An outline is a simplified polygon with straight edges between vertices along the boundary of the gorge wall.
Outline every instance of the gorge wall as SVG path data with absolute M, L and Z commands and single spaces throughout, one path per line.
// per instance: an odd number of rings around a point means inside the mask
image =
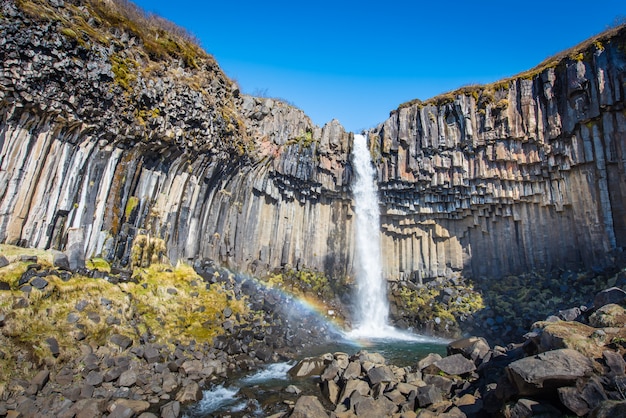
M 0 26 L 0 242 L 64 250 L 87 257 L 102 256 L 124 267 L 144 253 L 171 261 L 205 259 L 258 275 L 280 268 L 320 270 L 337 279 L 352 276 L 354 258 L 350 156 L 352 137 L 336 120 L 317 128 L 302 111 L 276 100 L 245 96 L 221 71 L 213 59 L 194 46 L 144 21 L 147 33 L 126 23 L 127 16 L 112 1 L 100 9 L 95 1 L 4 1 Z M 492 277 L 534 269 L 571 268 L 601 268 L 610 264 L 613 253 L 626 245 L 626 196 L 625 33 L 624 28 L 532 72 L 494 85 L 470 87 L 429 101 L 404 104 L 368 135 L 378 171 L 383 211 L 383 242 L 386 278 L 418 280 L 455 273 Z

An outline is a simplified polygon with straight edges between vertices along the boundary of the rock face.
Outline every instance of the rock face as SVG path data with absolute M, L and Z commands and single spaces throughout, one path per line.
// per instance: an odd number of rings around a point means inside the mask
M 376 158 L 384 211 L 383 218 L 385 273 L 387 277 L 442 276 L 453 270 L 463 270 L 475 277 L 498 276 L 536 269 L 602 267 L 609 263 L 607 253 L 626 244 L 625 181 L 626 119 L 624 115 L 624 53 L 625 31 L 623 26 L 615 38 L 590 43 L 578 55 L 550 61 L 535 70 L 490 86 L 464 89 L 423 103 L 418 101 L 401 106 L 388 120 L 369 133 L 373 153 Z
M 309 268 L 340 278 L 352 276 L 354 246 L 350 184 L 351 137 L 336 120 L 317 128 L 302 111 L 278 101 L 241 95 L 235 85 L 226 78 L 212 58 L 195 50 L 193 58 L 169 51 L 156 55 L 147 39 L 122 26 L 95 25 L 112 19 L 93 2 L 77 0 L 27 7 L 32 2 L 3 3 L 0 24 L 0 242 L 67 251 L 70 264 L 79 268 L 87 257 L 102 256 L 123 266 L 161 259 L 180 260 L 211 259 L 223 265 L 260 275 L 280 267 Z M 532 72 L 494 85 L 467 89 L 429 101 L 403 105 L 368 135 L 377 167 L 383 208 L 384 275 L 389 279 L 418 281 L 456 271 L 475 277 L 493 277 L 534 269 L 604 267 L 610 263 L 609 253 L 626 245 L 626 122 L 624 114 L 624 32 L 622 28 L 581 49 L 580 55 L 559 59 Z

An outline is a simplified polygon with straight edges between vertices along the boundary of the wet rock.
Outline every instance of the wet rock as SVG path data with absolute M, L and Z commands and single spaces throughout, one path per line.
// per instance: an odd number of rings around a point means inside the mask
M 296 403 L 293 411 L 290 416 L 292 418 L 328 418 L 329 416 L 326 412 L 324 408 L 318 398 L 314 396 L 303 396 L 298 399 Z
M 559 387 L 572 385 L 579 378 L 590 375 L 593 370 L 592 361 L 577 351 L 570 349 L 561 349 L 542 353 L 536 356 L 528 357 L 518 360 L 510 364 L 506 369 L 509 379 L 515 386 L 520 395 L 531 395 L 539 393 L 546 393 Z
M 297 387 L 293 385 L 289 385 L 285 390 L 285 392 L 293 394 L 298 395 L 303 391 Z

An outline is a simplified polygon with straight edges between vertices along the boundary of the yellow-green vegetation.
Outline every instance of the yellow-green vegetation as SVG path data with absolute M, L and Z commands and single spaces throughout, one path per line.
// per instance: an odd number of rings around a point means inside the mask
M 180 264 L 173 268 L 168 265 L 156 264 L 144 269 L 136 269 L 133 277 L 139 280 L 139 284 L 129 283 L 118 285 L 125 291 L 133 296 L 134 309 L 141 322 L 137 327 L 139 334 L 148 333 L 155 335 L 160 342 L 171 343 L 178 341 L 186 343 L 193 339 L 197 341 L 207 341 L 222 333 L 223 311 L 226 307 L 230 307 L 234 314 L 245 314 L 247 307 L 244 299 L 238 300 L 220 284 L 213 284 L 207 289 L 204 283 L 191 266 Z
M 334 296 L 334 292 L 328 277 L 323 273 L 307 269 L 297 270 L 291 269 L 286 271 L 278 272 L 269 275 L 266 280 L 269 285 L 286 290 L 294 294 L 319 298 L 321 302 L 325 299 L 329 299 Z
M 103 258 L 91 258 L 87 260 L 86 259 L 85 265 L 88 269 L 93 270 L 97 270 L 103 272 L 109 272 L 111 271 L 111 267 L 109 263 Z
M 434 287 L 423 286 L 416 288 L 402 287 L 394 292 L 395 300 L 399 310 L 402 311 L 402 315 L 413 319 L 418 324 L 432 323 L 437 318 L 441 319 L 440 327 L 445 330 L 454 332 L 459 330 L 459 322 L 463 320 L 469 315 L 473 314 L 484 308 L 482 295 L 474 290 L 472 286 L 457 286 L 453 288 L 458 295 L 446 302 L 442 295 L 442 291 Z
M 114 75 L 114 82 L 128 92 L 132 92 L 132 85 L 137 78 L 136 71 L 136 63 L 132 60 L 113 53 L 110 57 L 111 69 Z
M 137 119 L 139 123 L 140 124 L 145 126 L 148 120 L 158 118 L 160 115 L 160 111 L 157 107 L 150 109 L 141 109 L 137 111 Z
M 299 136 L 290 140 L 285 143 L 285 145 L 292 145 L 297 144 L 301 146 L 302 148 L 306 148 L 310 147 L 313 143 L 314 142 L 313 135 L 312 131 L 308 130 L 305 131 L 307 132 L 301 132 Z
M 128 222 L 133 212 L 138 205 L 139 203 L 139 198 L 138 198 L 134 196 L 130 196 L 127 202 L 125 209 L 125 221 Z
M 191 68 L 198 68 L 199 59 L 212 59 L 199 45 L 195 38 L 182 28 L 163 18 L 152 14 L 147 14 L 140 8 L 131 2 L 124 0 L 114 0 L 105 2 L 97 0 L 87 0 L 83 1 L 85 9 L 66 1 L 63 10 L 69 13 L 62 13 L 45 0 L 17 0 L 18 7 L 32 17 L 44 20 L 60 22 L 62 26 L 61 32 L 66 36 L 79 41 L 84 41 L 83 34 L 89 39 L 105 44 L 116 42 L 115 35 L 105 29 L 112 27 L 120 28 L 132 34 L 141 40 L 145 50 L 151 59 L 158 60 L 168 58 L 178 59 Z M 90 17 L 94 20 L 94 24 L 88 23 Z
M 167 344 L 209 341 L 222 332 L 223 312 L 228 306 L 235 316 L 248 314 L 245 299 L 237 300 L 232 292 L 224 289 L 220 284 L 207 285 L 189 265 L 181 264 L 176 266 L 157 264 L 134 270 L 133 282 L 114 284 L 102 279 L 92 279 L 76 274 L 64 280 L 55 275 L 46 275 L 47 286 L 42 290 L 32 289 L 27 293 L 17 288 L 17 282 L 29 263 L 16 261 L 0 269 L 0 280 L 11 284 L 11 290 L 0 292 L 0 314 L 5 315 L 4 325 L 0 329 L 0 389 L 14 376 L 28 377 L 44 362 L 49 368 L 61 367 L 65 362 L 80 355 L 80 344 L 107 344 L 111 334 L 127 335 L 137 343 L 142 335 L 150 335 L 156 342 Z M 19 255 L 37 253 L 42 268 L 51 269 L 51 254 L 7 246 L 0 246 L 1 253 L 16 260 Z M 46 341 L 49 337 L 57 339 L 61 354 L 54 358 Z M 92 266 L 100 266 L 103 261 L 91 259 Z M 18 356 L 23 369 L 16 369 Z
M 163 263 L 165 259 L 166 247 L 164 240 L 156 237 L 151 237 L 148 235 L 137 235 L 133 242 L 131 250 L 131 267 L 147 267 L 153 264 Z

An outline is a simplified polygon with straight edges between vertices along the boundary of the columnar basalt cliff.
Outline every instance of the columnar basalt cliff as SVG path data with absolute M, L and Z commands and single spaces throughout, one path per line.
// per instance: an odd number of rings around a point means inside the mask
M 448 275 L 452 271 L 462 271 L 470 277 L 495 277 L 535 270 L 604 268 L 612 263 L 613 252 L 626 245 L 626 116 L 624 110 L 626 70 L 625 45 L 626 31 L 613 30 L 611 39 L 599 39 L 563 57 L 556 57 L 528 73 L 488 86 L 467 87 L 424 103 L 416 101 L 403 105 L 369 135 L 376 158 L 384 208 L 383 225 L 387 276 L 415 279 Z
M 349 134 L 335 121 L 319 129 L 299 110 L 277 101 L 242 96 L 207 54 L 177 38 L 165 40 L 178 46 L 172 51 L 147 52 L 148 36 L 120 25 L 109 27 L 107 21 L 123 22 L 127 16 L 112 3 L 99 10 L 97 2 L 8 2 L 3 5 L 1 101 L 2 123 L 0 240 L 8 243 L 76 251 L 87 257 L 102 256 L 126 266 L 131 262 L 133 238 L 142 234 L 165 242 L 166 253 L 154 257 L 175 260 L 213 259 L 222 264 L 259 274 L 281 266 L 304 267 L 345 276 L 350 266 L 350 201 L 347 171 Z M 96 37 L 79 23 L 99 26 Z
M 183 37 L 167 33 L 153 18 L 135 26 L 114 1 L 3 1 L 0 23 L 0 146 L 0 242 L 64 250 L 85 257 L 102 256 L 124 267 L 137 262 L 137 257 L 191 261 L 203 258 L 258 275 L 280 268 L 319 270 L 338 280 L 352 275 L 354 246 L 350 155 L 352 138 L 336 120 L 317 128 L 303 112 L 278 100 L 245 96 L 221 71 L 213 59 Z M 535 269 L 604 267 L 611 263 L 611 254 L 626 245 L 626 117 L 624 113 L 626 54 L 624 28 L 524 75 L 492 85 L 471 87 L 429 101 L 404 104 L 368 135 L 378 172 L 383 210 L 383 240 L 386 278 L 418 280 L 461 272 L 473 277 L 494 277 Z

